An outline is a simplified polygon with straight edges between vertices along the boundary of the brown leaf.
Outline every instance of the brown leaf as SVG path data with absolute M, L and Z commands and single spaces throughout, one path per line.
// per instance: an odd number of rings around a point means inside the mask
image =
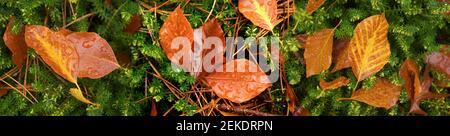
M 127 26 L 125 27 L 124 32 L 126 32 L 132 34 L 136 33 L 142 25 L 141 21 L 141 17 L 140 14 L 134 14 L 131 18 L 131 19 Z
M 191 27 L 189 22 L 183 14 L 183 10 L 178 6 L 166 19 L 159 32 L 161 45 L 165 53 L 172 63 L 176 64 L 182 68 L 186 71 L 191 71 L 192 65 L 191 67 L 192 57 L 191 59 L 192 53 L 191 47 L 193 44 L 193 30 Z M 178 37 L 182 39 L 174 40 Z M 175 46 L 172 48 L 172 44 Z M 179 55 L 185 56 L 183 57 Z
M 440 50 L 440 53 L 444 54 L 448 57 L 450 57 L 450 46 L 448 45 L 443 45 Z
M 337 89 L 337 88 L 348 85 L 350 81 L 350 80 L 343 76 L 340 76 L 340 77 L 330 82 L 326 82 L 325 80 L 321 79 L 320 78 L 320 82 L 319 84 L 322 89 L 325 90 Z
M 214 19 L 209 21 L 204 24 L 199 28 L 194 30 L 194 57 L 193 59 L 194 63 L 202 63 L 194 65 L 195 66 L 193 75 L 196 77 L 200 77 L 204 76 L 208 72 L 212 72 L 214 67 L 223 64 L 225 60 L 224 54 L 226 46 L 224 33 L 217 19 Z M 215 48 L 219 45 L 220 47 Z M 216 59 L 218 60 L 216 63 Z
M 66 36 L 72 33 L 73 33 L 73 32 L 67 29 L 63 28 L 61 29 L 57 32 L 65 36 Z
M 423 111 L 420 107 L 420 104 L 423 99 L 437 98 L 449 96 L 449 94 L 439 94 L 431 92 L 429 90 L 432 80 L 429 75 L 429 65 L 426 66 L 424 72 L 424 78 L 422 82 L 420 82 L 419 75 L 420 75 L 418 66 L 417 65 L 413 60 L 407 58 L 400 68 L 400 76 L 403 78 L 405 86 L 405 90 L 406 90 L 411 104 L 410 111 L 408 112 L 417 114 L 426 115 L 427 113 Z
M 113 51 L 107 41 L 102 38 L 97 34 L 92 32 L 76 32 L 71 34 L 66 37 L 68 40 L 72 42 L 77 51 L 79 56 L 78 72 L 78 77 L 86 77 L 94 79 L 100 78 L 108 74 L 114 70 L 120 67 L 116 59 Z
M 397 103 L 400 93 L 401 88 L 391 83 L 388 80 L 381 78 L 376 81 L 376 82 L 375 86 L 370 89 L 364 89 L 362 88 L 353 93 L 351 98 L 340 98 L 337 100 L 353 100 L 360 101 L 375 107 L 381 107 L 387 109 L 389 109 Z
M 12 54 L 13 63 L 17 65 L 19 68 L 20 69 L 22 65 L 22 63 L 26 60 L 27 56 L 27 48 L 24 36 L 24 28 L 22 27 L 19 33 L 16 34 L 12 32 L 12 28 L 15 20 L 15 17 L 11 17 L 9 22 L 6 28 L 5 32 L 3 36 L 3 40 L 5 43 L 5 44 L 11 52 Z
M 29 25 L 25 27 L 25 40 L 28 46 L 35 49 L 36 53 L 40 55 L 45 63 L 46 63 L 51 67 L 53 71 L 67 80 L 73 83 L 77 83 L 77 77 L 78 63 L 79 57 L 77 52 L 72 42 L 69 41 L 63 34 L 55 32 L 51 30 L 44 26 L 33 25 Z
M 326 0 L 309 0 L 307 5 L 306 8 L 306 12 L 309 14 L 311 14 L 315 11 L 321 6 L 325 3 Z
M 156 103 L 156 101 L 152 100 L 152 102 L 150 103 L 152 103 L 150 116 L 157 116 L 158 114 Z
M 333 73 L 340 70 L 351 67 L 350 61 L 348 55 L 348 45 L 350 41 L 349 39 L 345 39 L 341 40 L 337 40 L 334 42 L 333 49 L 333 62 L 335 65 L 332 71 L 331 72 Z
M 8 93 L 9 89 L 0 89 L 0 97 L 1 97 L 6 94 Z M 0 83 L 0 87 L 4 87 L 4 84 L 2 83 Z
M 220 113 L 224 116 L 241 116 L 238 114 L 232 113 L 230 112 L 226 112 L 219 110 Z
M 309 77 L 313 75 L 319 74 L 330 67 L 332 60 L 332 55 L 333 35 L 334 29 L 323 29 L 319 31 L 308 37 L 307 41 L 304 47 L 305 49 L 304 56 L 306 63 L 306 76 Z
M 449 57 L 446 55 L 438 52 L 434 52 L 429 55 L 427 55 L 426 62 L 429 64 L 436 70 L 447 75 L 448 78 L 450 78 L 450 57 Z
M 205 77 L 206 83 L 212 88 L 216 95 L 222 98 L 227 99 L 233 102 L 237 103 L 241 103 L 249 100 L 257 96 L 267 88 L 272 85 L 268 77 L 262 70 L 258 65 L 246 59 L 236 59 L 238 60 L 233 60 L 217 68 L 220 70 L 223 70 L 223 72 L 215 72 L 211 73 Z
M 293 116 L 311 116 L 311 114 L 309 110 L 303 107 L 298 107 L 300 108 L 297 108 L 293 114 Z
M 441 81 L 439 81 L 435 83 L 436 85 L 437 86 L 443 88 L 450 88 L 450 82 L 446 81 L 448 82 Z
M 72 88 L 68 91 L 70 91 L 69 93 L 78 100 L 82 102 L 87 104 L 96 105 L 96 104 L 87 99 L 83 96 L 82 91 L 76 88 Z
M 239 0 L 238 5 L 239 11 L 248 19 L 255 25 L 270 31 L 272 31 L 272 30 L 276 24 L 277 20 L 277 1 L 275 0 Z
M 278 56 L 274 56 L 275 59 L 273 60 L 278 60 L 280 64 L 281 76 L 283 82 L 286 89 L 285 96 L 286 94 L 286 100 L 289 101 L 288 107 L 289 111 L 293 114 L 295 114 L 297 107 L 297 96 L 296 96 L 294 88 L 290 85 L 288 79 L 287 81 L 287 76 L 285 70 L 285 62 L 284 55 L 280 52 L 277 50 L 275 50 L 271 53 L 275 52 L 279 52 L 274 54 L 279 54 Z
M 390 55 L 390 47 L 387 36 L 388 28 L 388 23 L 383 13 L 379 15 L 375 15 L 367 18 L 362 21 L 357 25 L 355 30 L 354 35 L 350 43 L 348 53 L 350 59 L 352 70 L 359 82 L 370 76 L 376 73 L 382 69 L 384 65 L 388 63 Z

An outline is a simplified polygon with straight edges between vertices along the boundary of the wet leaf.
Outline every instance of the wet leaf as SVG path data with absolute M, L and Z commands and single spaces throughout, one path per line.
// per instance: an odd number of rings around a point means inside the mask
M 341 40 L 337 40 L 334 42 L 333 49 L 333 62 L 335 65 L 333 68 L 332 73 L 333 73 L 340 70 L 351 67 L 350 62 L 348 55 L 348 45 L 350 41 L 349 39 L 345 39 Z
M 142 25 L 141 21 L 141 17 L 140 14 L 134 14 L 131 18 L 131 19 L 127 26 L 125 27 L 124 32 L 126 32 L 132 34 L 136 33 Z
M 227 99 L 233 102 L 237 103 L 241 103 L 249 100 L 257 96 L 267 88 L 271 86 L 271 82 L 266 74 L 262 70 L 258 65 L 246 59 L 238 59 L 229 62 L 217 68 L 224 71 L 220 72 L 215 72 L 211 73 L 205 77 L 205 82 L 212 88 L 216 95 L 222 98 Z
M 65 79 L 73 83 L 77 83 L 77 77 L 78 63 L 79 57 L 77 52 L 74 46 L 63 34 L 55 32 L 51 30 L 44 26 L 33 25 L 25 26 L 25 40 L 28 46 L 35 49 L 36 53 L 40 55 L 45 63 L 49 65 L 52 69 L 52 70 Z
M 309 77 L 313 75 L 319 74 L 330 67 L 332 60 L 332 55 L 333 35 L 334 29 L 323 29 L 319 31 L 308 37 L 307 41 L 304 47 L 305 49 L 304 56 L 306 64 L 306 76 Z
M 326 0 L 309 0 L 307 5 L 306 8 L 306 12 L 309 14 L 311 14 L 315 11 L 321 6 L 325 3 Z
M 61 29 L 57 32 L 65 36 L 66 36 L 72 33 L 73 33 L 73 32 L 67 29 L 63 28 Z
M 108 74 L 114 70 L 120 67 L 117 61 L 113 51 L 107 41 L 102 38 L 97 34 L 92 32 L 76 32 L 65 37 L 72 42 L 77 51 L 79 56 L 78 72 L 78 77 L 88 77 L 94 79 L 100 78 Z
M 161 45 L 165 53 L 172 63 L 176 64 L 182 68 L 186 71 L 191 71 L 192 66 L 191 65 L 192 60 L 191 59 L 192 53 L 193 37 L 193 30 L 191 27 L 189 22 L 183 14 L 182 10 L 179 5 L 166 19 L 159 32 Z
M 390 55 L 390 47 L 387 36 L 388 28 L 388 23 L 383 13 L 379 15 L 375 15 L 367 18 L 362 21 L 357 25 L 355 30 L 354 35 L 350 43 L 348 53 L 350 59 L 352 70 L 359 82 L 370 76 L 376 73 L 382 69 L 384 65 L 388 63 Z
M 322 89 L 325 90 L 337 89 L 337 88 L 348 85 L 350 82 L 350 80 L 343 76 L 340 76 L 340 77 L 332 81 L 328 82 L 324 81 L 326 80 L 320 79 L 320 83 L 319 84 Z
M 440 72 L 445 74 L 449 79 L 450 77 L 450 57 L 442 53 L 436 52 L 427 55 L 426 62 L 431 65 L 434 69 Z
M 96 104 L 92 102 L 83 96 L 82 91 L 76 88 L 71 88 L 69 93 L 78 100 L 82 102 L 87 104 L 96 105 Z
M 3 40 L 5 43 L 5 44 L 11 52 L 12 54 L 13 63 L 19 67 L 19 70 L 22 65 L 22 63 L 26 60 L 27 56 L 27 47 L 24 36 L 24 28 L 21 28 L 20 32 L 18 33 L 17 34 L 12 32 L 12 28 L 15 20 L 15 17 L 11 17 L 9 22 L 6 28 L 5 32 L 3 36 Z
M 217 19 L 214 19 L 207 22 L 200 27 L 194 30 L 194 55 L 192 60 L 194 61 L 194 66 L 195 66 L 193 75 L 196 77 L 202 77 L 207 73 L 212 71 L 214 67 L 223 64 L 225 60 L 224 54 L 226 46 L 224 34 L 222 29 Z M 216 59 L 218 60 L 216 63 Z
M 272 31 L 272 30 L 276 24 L 277 20 L 277 1 L 275 0 L 239 0 L 238 7 L 240 12 L 255 25 L 270 31 Z
M 375 86 L 370 89 L 364 89 L 362 88 L 358 90 L 353 93 L 351 98 L 339 98 L 339 100 L 353 100 L 360 101 L 375 107 L 383 107 L 381 108 L 389 109 L 397 103 L 400 93 L 401 88 L 391 83 L 388 80 L 380 78 L 376 82 Z

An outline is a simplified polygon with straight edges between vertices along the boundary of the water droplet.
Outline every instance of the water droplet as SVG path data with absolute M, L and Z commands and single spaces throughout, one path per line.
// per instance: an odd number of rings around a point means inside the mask
M 82 46 L 85 48 L 91 48 L 93 45 L 93 43 L 89 41 L 89 42 L 82 43 L 84 44 Z

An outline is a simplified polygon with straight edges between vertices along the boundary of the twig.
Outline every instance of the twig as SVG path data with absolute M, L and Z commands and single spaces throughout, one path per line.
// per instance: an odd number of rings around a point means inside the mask
M 95 15 L 95 13 L 90 13 L 88 14 L 87 14 L 79 18 L 77 18 L 77 19 L 62 27 L 62 28 L 66 28 L 71 25 L 82 20 L 91 16 Z
M 214 0 L 214 2 L 210 11 L 207 17 L 204 22 L 206 22 L 209 18 L 211 15 L 211 14 L 215 7 L 216 1 L 217 0 Z

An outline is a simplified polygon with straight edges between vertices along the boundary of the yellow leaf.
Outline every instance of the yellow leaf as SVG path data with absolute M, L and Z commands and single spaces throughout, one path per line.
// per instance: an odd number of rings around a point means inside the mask
M 277 23 L 277 1 L 275 0 L 239 0 L 238 7 L 240 12 L 255 25 L 265 29 L 271 31 L 273 28 Z
M 70 94 L 77 99 L 82 102 L 87 104 L 96 105 L 96 104 L 92 102 L 83 96 L 83 95 L 80 89 L 75 88 L 71 88 L 70 90 Z
M 387 36 L 388 28 L 388 23 L 383 13 L 379 15 L 375 15 L 367 18 L 358 24 L 354 32 L 354 36 L 351 40 L 348 51 L 352 70 L 359 82 L 370 76 L 376 73 L 381 70 L 386 63 L 388 63 L 390 55 L 390 47 Z

